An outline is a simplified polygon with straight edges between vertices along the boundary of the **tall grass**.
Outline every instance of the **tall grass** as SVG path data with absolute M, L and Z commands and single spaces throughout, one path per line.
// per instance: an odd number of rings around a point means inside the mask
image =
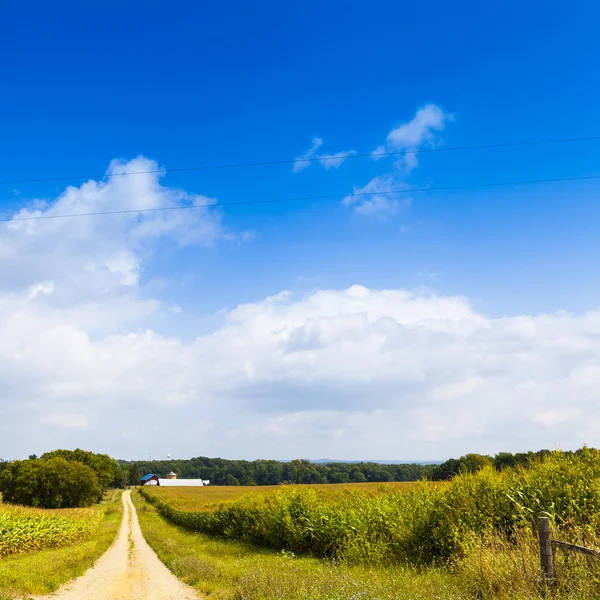
M 446 486 L 434 486 L 424 482 L 402 493 L 383 485 L 376 493 L 352 489 L 339 492 L 335 497 L 318 489 L 286 488 L 266 494 L 245 496 L 236 501 L 220 504 L 211 512 L 178 510 L 143 487 L 140 492 L 170 520 L 188 529 L 277 549 L 356 563 L 384 564 L 407 563 L 418 565 L 447 563 L 458 560 L 468 552 L 465 540 L 482 539 L 493 534 L 511 544 L 521 535 L 532 535 L 538 514 L 547 514 L 566 537 L 594 539 L 600 523 L 600 453 L 585 449 L 577 455 L 567 456 L 557 453 L 529 466 L 497 472 L 489 466 L 475 474 L 459 474 Z

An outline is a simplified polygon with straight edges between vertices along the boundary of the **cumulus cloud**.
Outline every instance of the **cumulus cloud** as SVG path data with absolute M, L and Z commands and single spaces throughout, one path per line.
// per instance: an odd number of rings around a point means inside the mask
M 296 456 L 362 458 L 436 459 L 471 451 L 490 452 L 594 443 L 600 417 L 597 395 L 600 378 L 600 309 L 578 315 L 562 313 L 491 318 L 476 311 L 467 298 L 417 290 L 352 288 L 316 291 L 298 298 L 286 291 L 220 312 L 211 332 L 190 330 L 186 339 L 151 327 L 157 316 L 174 310 L 172 302 L 162 303 L 157 287 L 150 298 L 140 286 L 140 274 L 160 244 L 212 244 L 235 235 L 224 228 L 218 211 L 195 210 L 10 222 L 0 226 L 0 455 L 8 459 L 59 447 L 83 446 L 129 459 L 161 454 L 291 458 Z M 19 213 L 17 217 L 122 209 L 208 203 L 207 199 L 162 186 L 156 174 L 87 182 Z M 111 168 L 149 170 L 145 158 Z M 395 182 L 382 178 L 367 191 L 388 189 Z M 368 198 L 347 202 L 376 213 Z
M 223 228 L 219 211 L 202 208 L 183 210 L 151 210 L 156 209 L 170 209 L 175 206 L 210 205 L 216 203 L 213 199 L 162 186 L 156 173 L 124 177 L 118 176 L 102 181 L 91 180 L 78 187 L 69 187 L 54 201 L 36 201 L 16 214 L 12 220 L 0 225 L 0 291 L 61 280 L 61 286 L 55 289 L 53 296 L 56 300 L 78 294 L 95 297 L 112 293 L 123 286 L 130 288 L 138 283 L 142 257 L 157 240 L 181 246 L 197 243 L 208 245 L 231 234 Z M 116 175 L 125 171 L 134 172 L 157 170 L 157 164 L 142 157 L 128 162 L 112 161 L 107 175 Z M 132 211 L 119 214 L 74 217 L 68 219 L 52 218 L 60 215 L 88 213 L 110 213 L 116 211 Z M 137 209 L 152 209 L 138 214 Z M 45 217 L 39 220 L 30 220 L 31 217 Z
M 353 206 L 355 212 L 363 216 L 378 219 L 384 219 L 398 214 L 401 210 L 409 207 L 412 202 L 412 198 L 403 193 L 402 189 L 407 187 L 394 175 L 374 177 L 363 187 L 355 186 L 351 195 L 346 196 L 342 202 L 345 206 Z
M 595 395 L 600 381 L 600 310 L 577 316 L 568 313 L 492 318 L 476 313 L 467 298 L 400 289 L 374 290 L 357 285 L 343 290 L 319 290 L 299 299 L 286 292 L 226 311 L 222 325 L 187 342 L 173 336 L 161 335 L 143 326 L 144 316 L 159 308 L 158 300 L 149 308 L 130 290 L 138 285 L 114 281 L 118 293 L 99 300 L 96 309 L 121 320 L 121 331 L 94 332 L 94 319 L 80 318 L 86 299 L 74 298 L 68 310 L 54 304 L 52 297 L 68 277 L 5 294 L 0 299 L 0 436 L 15 455 L 62 445 L 85 445 L 131 458 L 158 448 L 184 455 L 270 456 L 288 458 L 299 455 L 407 459 L 442 458 L 472 450 L 489 452 L 559 445 L 567 447 L 593 441 L 600 414 Z M 128 302 L 139 310 L 134 322 L 126 308 Z

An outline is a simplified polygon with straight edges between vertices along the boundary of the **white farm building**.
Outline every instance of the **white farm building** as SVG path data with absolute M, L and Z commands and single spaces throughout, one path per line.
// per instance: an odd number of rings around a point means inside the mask
M 196 487 L 208 486 L 210 484 L 210 480 L 195 479 L 177 479 L 176 474 L 172 472 L 167 475 L 167 478 L 162 478 L 155 474 L 148 474 L 141 478 L 141 485 L 153 485 L 169 487 L 177 487 L 181 486 Z

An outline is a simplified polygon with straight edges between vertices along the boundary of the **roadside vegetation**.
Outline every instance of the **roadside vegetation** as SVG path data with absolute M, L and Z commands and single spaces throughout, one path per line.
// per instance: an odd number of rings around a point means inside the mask
M 175 575 L 210 598 L 233 600 L 359 600 L 443 600 L 528 600 L 550 596 L 539 575 L 539 549 L 534 536 L 521 532 L 511 541 L 496 534 L 464 540 L 461 556 L 444 564 L 417 566 L 406 564 L 382 565 L 350 564 L 332 559 L 321 559 L 299 555 L 286 551 L 276 551 L 237 541 L 232 541 L 187 530 L 174 524 L 160 514 L 156 506 L 144 501 L 142 495 L 134 494 L 133 499 L 144 536 L 161 559 Z M 600 571 L 595 563 L 578 556 L 556 555 L 556 564 L 559 580 L 552 597 L 567 600 L 587 600 L 600 597 Z
M 422 482 L 402 490 L 385 485 L 375 489 L 343 489 L 328 491 L 301 486 L 288 486 L 258 494 L 252 493 L 198 510 L 179 509 L 164 490 L 140 487 L 140 492 L 158 511 L 144 519 L 150 542 L 156 528 L 172 527 L 172 535 L 181 535 L 180 546 L 169 547 L 170 542 L 154 540 L 177 574 L 190 560 L 190 572 L 200 569 L 197 556 L 202 555 L 206 574 L 217 568 L 209 555 L 237 551 L 262 558 L 266 571 L 248 565 L 248 572 L 233 574 L 234 598 L 338 598 L 359 597 L 384 598 L 536 598 L 546 592 L 540 575 L 536 520 L 539 515 L 550 516 L 556 538 L 597 549 L 600 526 L 600 451 L 584 448 L 576 453 L 550 453 L 524 466 L 511 466 L 499 471 L 488 464 L 475 473 L 460 473 L 442 485 Z M 600 598 L 600 561 L 556 551 L 558 582 L 555 594 L 558 598 Z M 348 596 L 348 588 L 338 587 L 352 579 L 362 595 Z M 403 587 L 411 578 L 419 590 L 408 593 Z M 279 568 L 281 557 L 293 558 L 292 564 Z M 186 558 L 186 545 L 199 547 Z M 276 586 L 278 595 L 269 595 L 268 586 Z M 193 575 L 203 582 L 213 576 Z M 309 580 L 325 587 L 312 589 Z M 167 524 L 157 513 L 176 526 Z
M 227 541 L 206 535 L 189 531 L 170 522 L 138 494 L 132 494 L 144 536 L 159 557 L 176 576 L 210 598 L 243 600 L 282 599 L 346 600 L 371 599 L 458 599 L 460 592 L 443 571 L 432 571 L 419 574 L 415 569 L 396 568 L 374 568 L 341 564 L 334 561 L 298 556 L 290 552 L 278 552 L 239 542 Z
M 28 597 L 33 594 L 46 594 L 54 591 L 62 584 L 84 573 L 110 546 L 118 530 L 122 514 L 121 491 L 112 491 L 99 505 L 86 509 L 69 509 L 49 510 L 17 508 L 0 503 L 0 547 L 9 549 L 9 554 L 0 558 L 0 600 Z M 4 515 L 9 515 L 9 521 L 2 521 Z
M 533 535 L 539 513 L 546 514 L 569 535 L 579 536 L 597 531 L 600 524 L 600 451 L 587 449 L 575 455 L 552 454 L 526 467 L 511 467 L 499 472 L 489 465 L 475 473 L 459 474 L 443 485 L 421 482 L 403 491 L 384 485 L 375 490 L 345 489 L 330 491 L 301 486 L 285 486 L 267 493 L 244 495 L 237 500 L 216 504 L 209 511 L 185 510 L 177 507 L 151 487 L 141 488 L 141 492 L 172 522 L 192 530 L 280 550 L 355 563 L 387 564 L 400 563 L 419 565 L 440 563 L 461 556 L 463 541 L 471 536 L 501 535 L 510 540 L 521 531 L 528 531 Z

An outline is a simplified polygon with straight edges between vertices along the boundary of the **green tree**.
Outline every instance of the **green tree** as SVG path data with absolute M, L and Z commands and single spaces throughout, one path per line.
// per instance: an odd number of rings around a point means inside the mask
M 128 473 L 128 484 L 134 486 L 140 485 L 142 475 L 141 474 L 138 465 L 135 463 L 129 466 Z
M 475 473 L 480 470 L 486 466 L 494 464 L 493 463 L 492 459 L 488 456 L 478 454 L 474 453 L 470 453 L 460 458 L 460 472 L 464 472 Z
M 103 490 L 107 490 L 119 476 L 119 466 L 117 462 L 109 456 L 105 454 L 98 454 L 80 449 L 70 450 L 59 449 L 44 454 L 39 458 L 42 460 L 48 460 L 57 457 L 63 458 L 68 461 L 73 461 L 81 463 L 93 469 L 96 474 L 99 483 Z
M 89 506 L 100 501 L 104 494 L 94 470 L 79 462 L 67 460 L 61 457 L 55 457 L 45 460 L 36 460 L 16 461 L 9 463 L 8 467 L 0 474 L 0 491 L 5 502 L 43 508 L 69 508 Z
M 458 473 L 461 467 L 461 461 L 457 459 L 451 458 L 436 467 L 433 471 L 431 477 L 433 481 L 441 481 L 449 479 Z
M 231 486 L 236 486 L 240 485 L 240 483 L 238 479 L 231 473 L 230 472 L 227 476 L 226 481 L 226 485 Z
M 363 472 L 358 468 L 352 468 L 350 472 L 350 478 L 352 482 L 360 483 L 368 481 L 367 480 L 367 479 Z

